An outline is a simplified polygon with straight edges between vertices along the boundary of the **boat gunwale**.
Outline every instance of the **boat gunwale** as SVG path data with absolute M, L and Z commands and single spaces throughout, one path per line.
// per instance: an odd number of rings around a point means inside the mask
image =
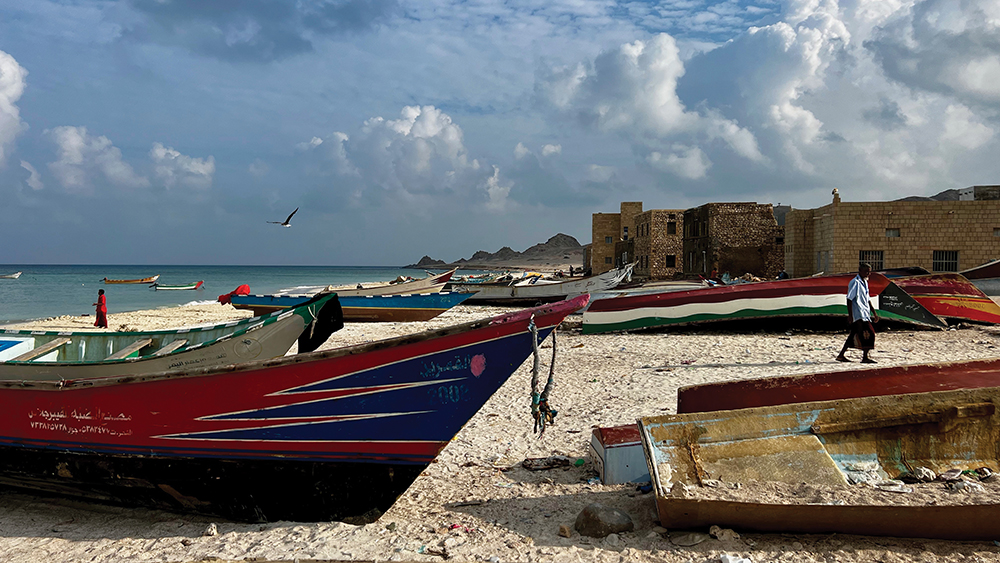
M 302 316 L 297 310 L 308 306 L 304 303 L 296 307 L 291 307 L 262 315 L 240 320 L 229 328 L 235 329 L 208 341 L 182 346 L 162 356 L 147 355 L 109 360 L 105 359 L 89 361 L 61 362 L 45 362 L 44 366 L 61 367 L 108 365 L 139 362 L 143 360 L 165 358 L 196 350 L 256 331 L 293 315 Z M 132 332 L 96 332 L 47 331 L 43 333 L 28 330 L 12 332 L 8 331 L 0 331 L 0 336 L 26 332 L 28 336 L 64 336 L 73 335 L 102 337 L 126 335 L 138 338 L 146 336 L 181 335 L 227 328 L 231 321 L 206 327 L 188 328 L 180 328 L 172 330 Z M 40 365 L 38 361 L 0 361 L 0 366 L 15 366 Z M 309 307 L 321 302 L 325 304 L 331 299 L 327 298 L 308 305 Z M 4 386 L 9 380 L 0 379 L 0 386 Z M 32 380 L 33 384 L 51 380 Z M 62 382 L 74 380 L 61 379 L 53 381 Z
M 28 388 L 56 391 L 194 377 L 202 377 L 314 362 L 378 351 L 456 335 L 494 326 L 510 325 L 535 318 L 556 315 L 562 318 L 586 305 L 590 295 L 586 295 L 533 308 L 503 314 L 457 325 L 424 331 L 361 344 L 265 359 L 187 370 L 183 369 L 154 372 L 138 375 L 133 374 L 77 379 L 37 380 L 0 379 L 0 388 Z M 514 331 L 497 337 L 501 338 L 512 335 Z M 543 324 L 538 329 L 548 328 L 550 324 Z M 554 329 L 559 323 L 551 324 Z M 568 309 L 568 314 L 561 313 Z M 285 312 L 275 312 L 280 315 Z

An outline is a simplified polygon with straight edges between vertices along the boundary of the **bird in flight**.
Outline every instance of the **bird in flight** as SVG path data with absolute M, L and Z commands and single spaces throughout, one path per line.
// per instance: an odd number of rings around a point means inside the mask
M 286 228 L 291 226 L 290 221 L 293 215 L 297 212 L 299 208 L 296 208 L 285 220 L 284 222 L 268 221 L 268 223 L 274 224 L 278 224 Z

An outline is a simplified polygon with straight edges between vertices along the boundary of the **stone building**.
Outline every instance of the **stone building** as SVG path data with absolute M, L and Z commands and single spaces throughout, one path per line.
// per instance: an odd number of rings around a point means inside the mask
M 747 273 L 764 278 L 774 278 L 784 267 L 784 227 L 776 220 L 774 207 L 770 204 L 752 203 L 710 203 L 684 211 L 685 230 L 683 241 L 684 270 L 685 274 L 699 274 L 707 277 L 713 270 L 736 277 Z M 787 211 L 787 207 L 782 207 L 781 211 Z
M 643 211 L 641 202 L 621 202 L 620 213 L 596 213 L 592 215 L 592 238 L 589 262 L 584 265 L 591 267 L 594 274 L 601 273 L 626 263 L 635 262 L 634 275 L 641 278 L 654 279 L 670 279 L 682 269 L 683 211 L 662 209 Z
M 931 271 L 952 272 L 970 268 L 1000 257 L 1000 201 L 997 197 L 999 186 L 976 186 L 959 191 L 964 195 L 959 200 L 939 201 L 843 202 L 835 189 L 832 203 L 816 209 L 794 209 L 785 216 L 785 262 L 788 273 L 794 277 L 808 276 L 819 272 L 840 273 L 857 271 L 859 262 L 868 262 L 876 269 L 918 266 Z

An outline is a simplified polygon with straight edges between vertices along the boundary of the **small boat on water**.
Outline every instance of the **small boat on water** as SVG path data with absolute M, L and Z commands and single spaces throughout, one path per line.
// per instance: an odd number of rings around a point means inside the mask
M 86 331 L 77 332 L 0 329 L 0 381 L 43 382 L 73 380 L 81 382 L 110 377 L 135 377 L 145 373 L 156 373 L 175 369 L 227 365 L 240 362 L 268 359 L 284 355 L 297 340 L 303 351 L 315 349 L 344 324 L 335 294 L 323 294 L 293 309 L 264 316 L 211 325 L 165 330 L 134 332 Z M 49 397 L 57 403 L 56 395 Z
M 845 399 L 870 396 L 891 395 L 986 387 L 1000 387 L 1000 358 L 991 359 L 895 366 L 728 381 L 681 387 L 677 393 L 677 413 L 688 413 L 729 410 L 794 403 Z
M 105 277 L 102 281 L 106 284 L 151 284 L 156 282 L 160 276 L 156 275 L 151 277 L 136 279 L 129 279 L 125 280 L 121 279 L 117 280 L 113 279 L 109 279 Z
M 993 260 L 982 265 L 959 272 L 985 294 L 989 296 L 1000 296 L 1000 260 Z
M 17 279 L 21 276 L 22 272 L 19 272 L 21 271 L 10 274 L 6 274 L 0 275 L 0 279 Z
M 580 295 L 611 290 L 630 278 L 634 264 L 630 264 L 598 275 L 589 277 L 548 280 L 533 276 L 526 280 L 518 279 L 503 283 L 485 283 L 454 287 L 455 291 L 473 292 L 467 303 L 489 305 L 531 305 L 557 301 Z
M 891 280 L 931 313 L 943 319 L 954 322 L 965 321 L 993 324 L 1000 323 L 1000 306 L 961 274 L 949 273 L 936 273 L 923 275 L 898 277 Z
M 198 289 L 202 287 L 205 281 L 199 281 L 193 283 L 181 285 L 166 285 L 154 283 L 151 287 L 157 290 L 194 290 Z
M 790 404 L 744 409 L 648 417 L 638 421 L 643 448 L 656 498 L 659 520 L 666 529 L 719 527 L 759 532 L 828 534 L 834 533 L 961 540 L 992 540 L 1000 536 L 1000 505 L 983 494 L 977 502 L 974 490 L 978 483 L 963 481 L 955 490 L 965 489 L 970 494 L 948 496 L 944 482 L 926 486 L 946 492 L 940 500 L 907 503 L 898 495 L 915 490 L 887 479 L 911 479 L 928 472 L 933 476 L 952 471 L 960 481 L 961 471 L 988 475 L 1000 469 L 997 444 L 1000 439 L 1000 388 L 992 387 Z M 782 500 L 760 501 L 753 491 L 772 491 L 770 497 Z M 868 483 L 867 493 L 855 495 L 852 483 Z M 744 494 L 731 493 L 740 485 Z
M 345 322 L 404 322 L 427 321 L 467 300 L 473 294 L 469 293 L 448 292 L 401 295 L 352 296 L 340 297 L 338 292 L 339 300 L 342 308 Z M 297 306 L 310 298 L 306 295 L 282 295 L 229 295 L 230 302 L 236 309 L 250 309 L 256 316 Z
M 854 274 L 843 274 L 739 284 L 672 292 L 644 293 L 594 301 L 583 315 L 583 333 L 592 333 L 762 318 L 823 316 L 847 317 L 846 294 L 848 285 Z M 883 319 L 930 328 L 945 328 L 945 323 L 930 313 L 920 304 L 883 275 L 872 273 L 869 279 L 869 291 L 872 304 Z
M 459 325 L 355 346 L 203 368 L 196 364 L 153 373 L 127 372 L 119 376 L 82 379 L 58 369 L 46 381 L 0 376 L 0 484 L 127 505 L 144 505 L 184 512 L 210 514 L 243 521 L 329 521 L 355 517 L 370 522 L 387 510 L 480 408 L 566 316 L 587 304 L 587 295 L 575 299 Z

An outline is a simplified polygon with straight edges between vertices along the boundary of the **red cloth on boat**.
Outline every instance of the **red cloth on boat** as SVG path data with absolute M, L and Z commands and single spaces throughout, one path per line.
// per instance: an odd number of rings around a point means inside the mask
M 98 296 L 98 300 L 96 304 L 96 318 L 94 326 L 104 328 L 108 328 L 107 313 L 106 296 L 102 294 Z
M 218 301 L 222 304 L 231 304 L 231 296 L 236 295 L 250 295 L 250 289 L 248 284 L 241 284 L 233 291 L 229 293 L 218 296 Z

